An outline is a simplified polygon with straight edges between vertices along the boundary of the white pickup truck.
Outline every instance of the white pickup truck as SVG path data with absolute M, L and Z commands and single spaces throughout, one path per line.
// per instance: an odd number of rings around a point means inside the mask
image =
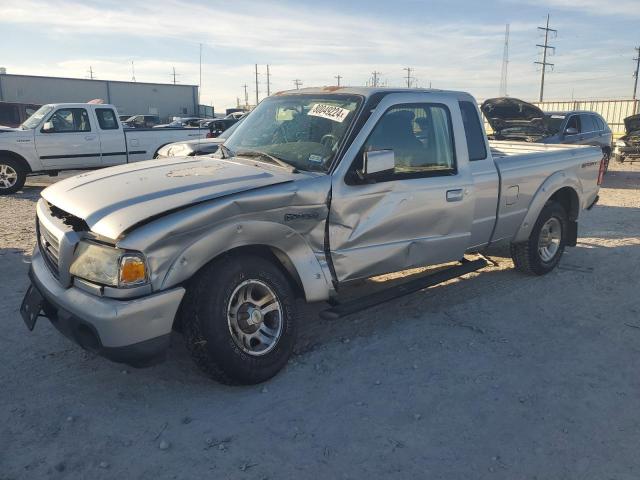
M 202 128 L 127 129 L 121 124 L 115 107 L 108 104 L 74 103 L 44 105 L 18 128 L 0 128 L 0 195 L 13 193 L 21 189 L 28 175 L 35 174 L 45 174 L 56 175 L 59 171 L 75 169 L 92 169 L 134 162 L 154 158 L 158 150 L 165 145 L 178 141 L 205 137 L 209 130 Z

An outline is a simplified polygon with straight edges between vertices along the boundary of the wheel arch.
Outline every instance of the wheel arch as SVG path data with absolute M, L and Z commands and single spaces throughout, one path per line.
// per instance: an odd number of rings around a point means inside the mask
M 15 160 L 21 163 L 25 168 L 26 174 L 32 173 L 32 168 L 28 161 L 21 155 L 13 151 L 7 150 L 0 150 L 0 158 L 10 158 Z
M 581 201 L 580 192 L 582 191 L 579 181 L 572 177 L 567 176 L 564 172 L 557 172 L 549 177 L 540 187 L 534 196 L 529 206 L 528 212 L 523 220 L 512 241 L 516 243 L 527 240 L 536 221 L 546 203 L 551 200 L 559 202 L 565 208 L 570 222 L 575 225 L 579 215 Z
M 331 282 L 327 280 L 326 273 L 315 254 L 302 236 L 297 232 L 284 225 L 271 222 L 258 221 L 239 224 L 228 224 L 210 231 L 185 248 L 173 261 L 161 283 L 160 289 L 165 289 L 177 284 L 187 282 L 208 265 L 224 256 L 232 255 L 253 254 L 259 255 L 272 261 L 289 277 L 295 289 L 308 301 L 326 300 L 330 294 Z

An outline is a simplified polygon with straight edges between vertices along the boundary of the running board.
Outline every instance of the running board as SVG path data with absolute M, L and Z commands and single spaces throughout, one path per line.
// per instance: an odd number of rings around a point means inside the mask
M 453 266 L 429 275 L 423 277 L 408 281 L 402 284 L 393 286 L 387 289 L 341 303 L 319 313 L 321 318 L 329 320 L 337 319 L 372 307 L 389 301 L 424 289 L 481 269 L 488 265 L 488 262 L 483 258 L 471 261 L 463 259 L 459 265 Z

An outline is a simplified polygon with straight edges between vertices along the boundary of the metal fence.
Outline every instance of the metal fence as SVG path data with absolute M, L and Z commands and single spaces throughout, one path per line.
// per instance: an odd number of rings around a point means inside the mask
M 582 110 L 593 111 L 599 113 L 608 123 L 615 137 L 623 135 L 625 131 L 624 126 L 624 118 L 640 112 L 640 100 L 628 99 L 630 100 L 580 100 L 558 101 L 532 102 L 544 111 L 559 111 Z

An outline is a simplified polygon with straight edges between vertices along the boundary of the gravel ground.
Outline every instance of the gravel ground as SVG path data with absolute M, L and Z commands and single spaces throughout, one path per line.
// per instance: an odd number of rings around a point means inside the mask
M 206 379 L 192 364 L 177 334 L 166 363 L 145 370 L 130 369 L 84 352 L 57 333 L 47 321 L 40 321 L 32 334 L 27 331 L 17 311 L 26 286 L 29 255 L 34 243 L 34 205 L 45 179 L 31 180 L 21 195 L 0 198 L 0 307 L 2 326 L 0 333 L 0 479 L 71 478 L 198 478 L 281 479 L 289 478 L 570 479 L 640 479 L 640 376 L 640 310 L 638 271 L 640 264 L 640 165 L 614 165 L 602 190 L 600 204 L 582 216 L 579 247 L 568 250 L 558 269 L 544 277 L 528 277 L 514 272 L 503 248 L 490 252 L 499 265 L 338 321 L 323 321 L 316 316 L 321 306 L 307 307 L 298 351 L 284 371 L 265 385 L 229 388 Z

